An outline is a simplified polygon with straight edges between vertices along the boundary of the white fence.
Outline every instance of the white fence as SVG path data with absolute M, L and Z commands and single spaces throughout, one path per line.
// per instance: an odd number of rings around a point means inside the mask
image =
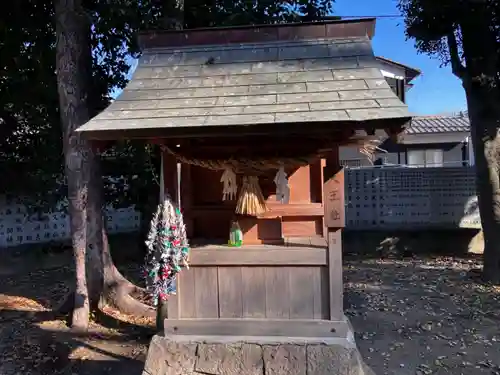
M 466 167 L 420 168 L 396 168 L 372 168 L 346 169 L 346 227 L 350 229 L 403 229 L 428 228 L 444 228 L 463 227 L 476 228 L 480 227 L 475 186 L 475 173 L 473 168 Z
M 46 215 L 43 220 L 34 220 L 27 215 L 25 207 L 17 202 L 12 204 L 4 204 L 0 206 L 0 247 L 8 247 L 26 244 L 65 240 L 70 238 L 69 225 L 69 216 L 63 212 L 57 212 Z M 133 207 L 121 209 L 107 209 L 107 222 L 109 233 L 129 232 L 138 230 L 140 221 L 140 215 Z
M 449 167 L 447 168 L 376 168 L 346 169 L 346 225 L 348 229 L 355 230 L 380 229 L 398 229 L 468 227 L 480 228 L 477 209 L 474 181 L 474 169 L 467 167 Z M 0 247 L 7 247 L 25 244 L 64 240 L 69 238 L 69 218 L 65 213 L 59 212 L 48 215 L 45 221 L 28 220 L 24 206 L 18 204 L 0 205 Z M 131 207 L 117 210 L 109 209 L 107 218 L 108 228 L 111 233 L 135 231 L 139 228 L 140 214 Z

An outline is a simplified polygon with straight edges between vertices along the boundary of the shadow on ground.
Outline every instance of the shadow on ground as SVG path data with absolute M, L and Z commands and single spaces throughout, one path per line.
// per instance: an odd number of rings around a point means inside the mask
M 345 309 L 355 328 L 358 344 L 366 361 L 378 375 L 409 375 L 446 374 L 461 375 L 500 374 L 500 289 L 482 283 L 478 277 L 481 266 L 480 258 L 466 255 L 467 239 L 474 234 L 441 233 L 426 234 L 379 233 L 353 236 L 346 232 L 344 266 L 345 288 Z M 43 266 L 27 254 L 19 254 L 10 265 L 3 259 L 0 277 L 0 374 L 88 374 L 96 375 L 116 373 L 125 375 L 140 374 L 152 331 L 126 320 L 104 314 L 96 315 L 90 335 L 77 335 L 67 330 L 64 320 L 53 317 L 48 310 L 65 295 L 73 280 L 70 251 L 51 254 L 52 261 L 44 260 Z M 123 251 L 122 258 L 116 259 L 119 266 L 131 280 L 137 278 L 140 263 L 126 263 L 127 259 L 135 258 L 125 253 L 137 251 L 123 242 L 113 247 L 115 253 Z M 387 251 L 380 243 L 387 238 L 402 238 L 393 251 Z
M 391 256 L 397 256 L 420 255 L 427 256 L 431 255 L 438 256 L 449 255 L 462 257 L 469 255 L 471 243 L 479 231 L 475 229 L 456 229 L 445 230 L 431 230 L 395 231 L 387 230 L 353 231 L 345 230 L 343 234 L 343 248 L 344 254 L 350 254 L 365 258 L 370 257 L 375 258 Z
M 91 329 L 88 333 L 80 334 L 68 330 L 63 320 L 57 320 L 50 311 L 35 312 L 4 309 L 1 313 L 0 328 L 0 371 L 1 375 L 18 374 L 38 374 L 42 375 L 57 374 L 76 374 L 89 375 L 112 374 L 137 375 L 141 373 L 148 344 L 153 332 L 144 328 L 140 329 L 131 325 L 125 326 L 118 330 L 107 328 L 99 324 L 92 324 Z
M 76 374 L 91 375 L 110 374 L 139 375 L 142 371 L 148 344 L 154 332 L 141 321 L 139 325 L 127 317 L 100 312 L 93 314 L 89 334 L 77 334 L 69 330 L 66 323 L 66 317 L 56 316 L 51 312 L 51 308 L 58 306 L 67 294 L 74 281 L 71 250 L 59 244 L 56 248 L 37 247 L 33 249 L 21 248 L 7 250 L 0 266 L 0 375 L 27 374 Z M 136 262 L 130 263 L 136 250 L 132 250 L 132 255 L 122 250 L 134 242 L 130 235 L 112 239 L 112 247 L 117 254 L 116 259 L 119 268 L 129 277 L 138 280 L 140 264 Z
M 70 247 L 65 243 L 20 246 L 15 248 L 0 249 L 2 253 L 2 261 L 0 265 L 0 294 L 6 294 L 14 296 L 21 296 L 34 301 L 47 308 L 52 307 L 63 299 L 69 291 L 69 287 L 73 284 L 73 255 Z M 115 264 L 120 271 L 130 280 L 138 285 L 143 285 L 140 269 L 142 265 L 143 257 L 140 247 L 140 242 L 137 234 L 122 234 L 110 236 L 110 246 Z

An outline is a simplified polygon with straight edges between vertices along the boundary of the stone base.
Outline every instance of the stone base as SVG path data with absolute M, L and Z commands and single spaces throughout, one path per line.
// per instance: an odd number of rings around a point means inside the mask
M 283 342 L 283 338 L 277 341 L 254 338 L 231 337 L 226 336 L 222 337 L 170 337 L 155 335 L 151 341 L 144 370 L 142 375 L 234 375 L 370 375 L 374 375 L 373 371 L 364 364 L 360 354 L 351 338 L 342 340 L 337 338 L 330 342 L 320 339 L 315 343 L 310 337 L 302 342 L 296 337 L 292 343 Z

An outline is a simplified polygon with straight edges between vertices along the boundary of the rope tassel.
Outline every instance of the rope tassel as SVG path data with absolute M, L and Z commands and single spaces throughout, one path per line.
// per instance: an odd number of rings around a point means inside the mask
M 240 214 L 253 216 L 257 216 L 263 213 L 267 210 L 264 197 L 256 176 L 244 176 L 241 191 L 238 200 L 236 209 L 236 213 Z

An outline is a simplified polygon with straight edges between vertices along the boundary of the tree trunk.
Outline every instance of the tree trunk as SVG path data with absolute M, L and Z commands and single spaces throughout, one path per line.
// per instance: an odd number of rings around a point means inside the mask
M 478 195 L 478 202 L 484 239 L 484 259 L 483 276 L 485 280 L 500 285 L 500 150 L 500 108 L 498 107 L 499 89 L 488 87 L 482 87 L 477 84 L 466 88 L 468 107 L 475 158 L 476 178 L 476 183 Z
M 474 148 L 478 202 L 484 239 L 483 268 L 483 278 L 496 284 L 500 284 L 500 176 L 499 172 L 500 164 L 500 110 L 498 103 L 500 96 L 500 83 L 498 79 L 498 64 L 500 57 L 498 51 L 498 35 L 497 30 L 491 28 L 491 9 L 487 2 L 470 2 L 471 16 L 463 18 L 460 23 L 460 30 L 462 45 L 463 65 L 455 40 L 453 48 L 455 71 L 462 80 L 466 93 L 471 130 L 471 136 Z
M 91 256 L 87 257 L 87 265 L 88 279 L 95 281 L 94 285 L 96 285 L 94 297 L 91 301 L 95 303 L 107 304 L 108 303 L 114 306 L 124 313 L 139 316 L 154 317 L 154 309 L 138 301 L 131 297 L 130 293 L 143 293 L 144 291 L 130 282 L 119 272 L 114 263 L 111 255 L 104 216 L 104 203 L 102 174 L 100 164 L 99 156 L 97 154 L 93 159 L 91 179 L 89 186 L 88 225 L 90 229 L 88 238 L 89 244 L 88 248 Z
M 91 170 L 88 186 L 87 219 L 87 245 L 86 268 L 88 284 L 90 305 L 93 310 L 98 309 L 102 294 L 104 285 L 104 273 L 102 252 L 104 245 L 104 240 L 103 233 L 105 230 L 103 212 L 103 186 L 99 155 L 93 153 L 88 162 Z
M 57 26 L 57 59 L 56 63 L 61 116 L 63 131 L 63 142 L 68 190 L 70 225 L 76 270 L 76 284 L 74 292 L 69 296 L 62 309 L 72 311 L 71 325 L 76 330 L 87 330 L 90 310 L 97 308 L 101 300 L 109 301 L 126 313 L 148 316 L 154 316 L 154 310 L 132 298 L 128 293 L 141 290 L 126 280 L 115 267 L 110 254 L 103 216 L 102 179 L 99 160 L 92 150 L 91 145 L 75 132 L 78 127 L 89 120 L 88 101 L 88 86 L 91 64 L 91 52 L 89 44 L 90 27 L 80 0 L 54 0 Z
M 63 146 L 65 158 L 65 166 L 68 188 L 68 193 L 70 224 L 76 271 L 76 281 L 73 310 L 71 322 L 73 328 L 80 330 L 88 329 L 90 304 L 86 274 L 86 248 L 87 242 L 86 207 L 91 167 L 89 162 L 92 158 L 92 153 L 88 144 L 75 131 L 78 127 L 88 121 L 89 116 L 86 104 L 87 95 L 85 77 L 86 57 L 81 45 L 85 44 L 86 26 L 82 7 L 79 0 L 54 0 L 56 20 L 57 43 L 56 50 L 56 63 L 59 99 L 63 138 Z

